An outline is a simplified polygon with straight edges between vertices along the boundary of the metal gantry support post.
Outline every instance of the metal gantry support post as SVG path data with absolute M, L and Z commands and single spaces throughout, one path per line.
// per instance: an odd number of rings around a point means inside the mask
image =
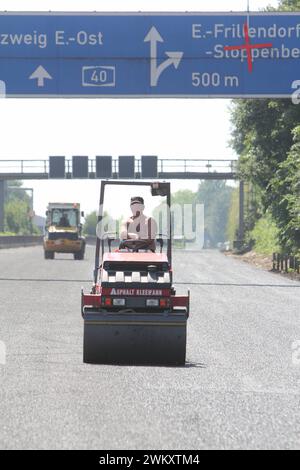
M 0 232 L 3 232 L 4 230 L 4 213 L 5 195 L 5 188 L 6 184 L 5 180 L 1 180 L 0 178 Z
M 237 234 L 236 232 L 237 239 L 233 241 L 233 248 L 238 251 L 242 249 L 244 244 L 244 235 L 245 231 L 244 222 L 244 181 L 240 181 L 239 184 L 239 221 L 238 225 Z
M 244 238 L 244 181 L 240 181 L 239 186 L 239 237 L 238 237 L 240 242 L 243 242 Z

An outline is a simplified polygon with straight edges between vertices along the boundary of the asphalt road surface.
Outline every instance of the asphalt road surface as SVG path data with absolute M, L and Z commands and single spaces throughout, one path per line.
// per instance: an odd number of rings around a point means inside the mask
M 82 363 L 82 321 L 80 313 L 80 289 L 82 284 L 88 292 L 93 268 L 93 248 L 89 247 L 85 261 L 73 261 L 69 255 L 59 255 L 55 261 L 44 260 L 41 247 L 0 250 L 0 341 L 6 345 L 6 364 L 0 364 L 0 449 L 181 449 L 300 448 L 300 374 L 299 355 L 293 348 L 300 339 L 300 283 L 261 270 L 213 251 L 186 253 L 177 252 L 174 257 L 174 269 L 178 292 L 191 288 L 191 315 L 188 325 L 187 367 L 135 367 L 86 365 Z

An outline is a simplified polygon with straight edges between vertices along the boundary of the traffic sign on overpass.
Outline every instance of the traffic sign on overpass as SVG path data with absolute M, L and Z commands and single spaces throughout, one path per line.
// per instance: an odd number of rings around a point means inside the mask
M 298 67 L 300 56 L 300 13 L 82 13 L 14 13 L 6 12 L 0 14 L 0 82 L 5 85 L 8 97 L 232 97 L 290 97 L 293 93 L 297 94 L 300 87 Z

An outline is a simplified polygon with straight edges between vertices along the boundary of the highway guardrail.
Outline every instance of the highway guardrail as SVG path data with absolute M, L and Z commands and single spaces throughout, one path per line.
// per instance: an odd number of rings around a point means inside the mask
M 3 248 L 12 248 L 30 246 L 41 245 L 43 241 L 43 236 L 41 235 L 17 235 L 13 236 L 0 236 L 0 249 Z

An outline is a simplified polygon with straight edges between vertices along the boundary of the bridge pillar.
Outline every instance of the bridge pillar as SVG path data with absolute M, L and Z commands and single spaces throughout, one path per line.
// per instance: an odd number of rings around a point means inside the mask
M 5 187 L 6 183 L 5 181 L 0 179 L 0 232 L 3 232 L 4 230 L 4 212 L 5 194 Z

